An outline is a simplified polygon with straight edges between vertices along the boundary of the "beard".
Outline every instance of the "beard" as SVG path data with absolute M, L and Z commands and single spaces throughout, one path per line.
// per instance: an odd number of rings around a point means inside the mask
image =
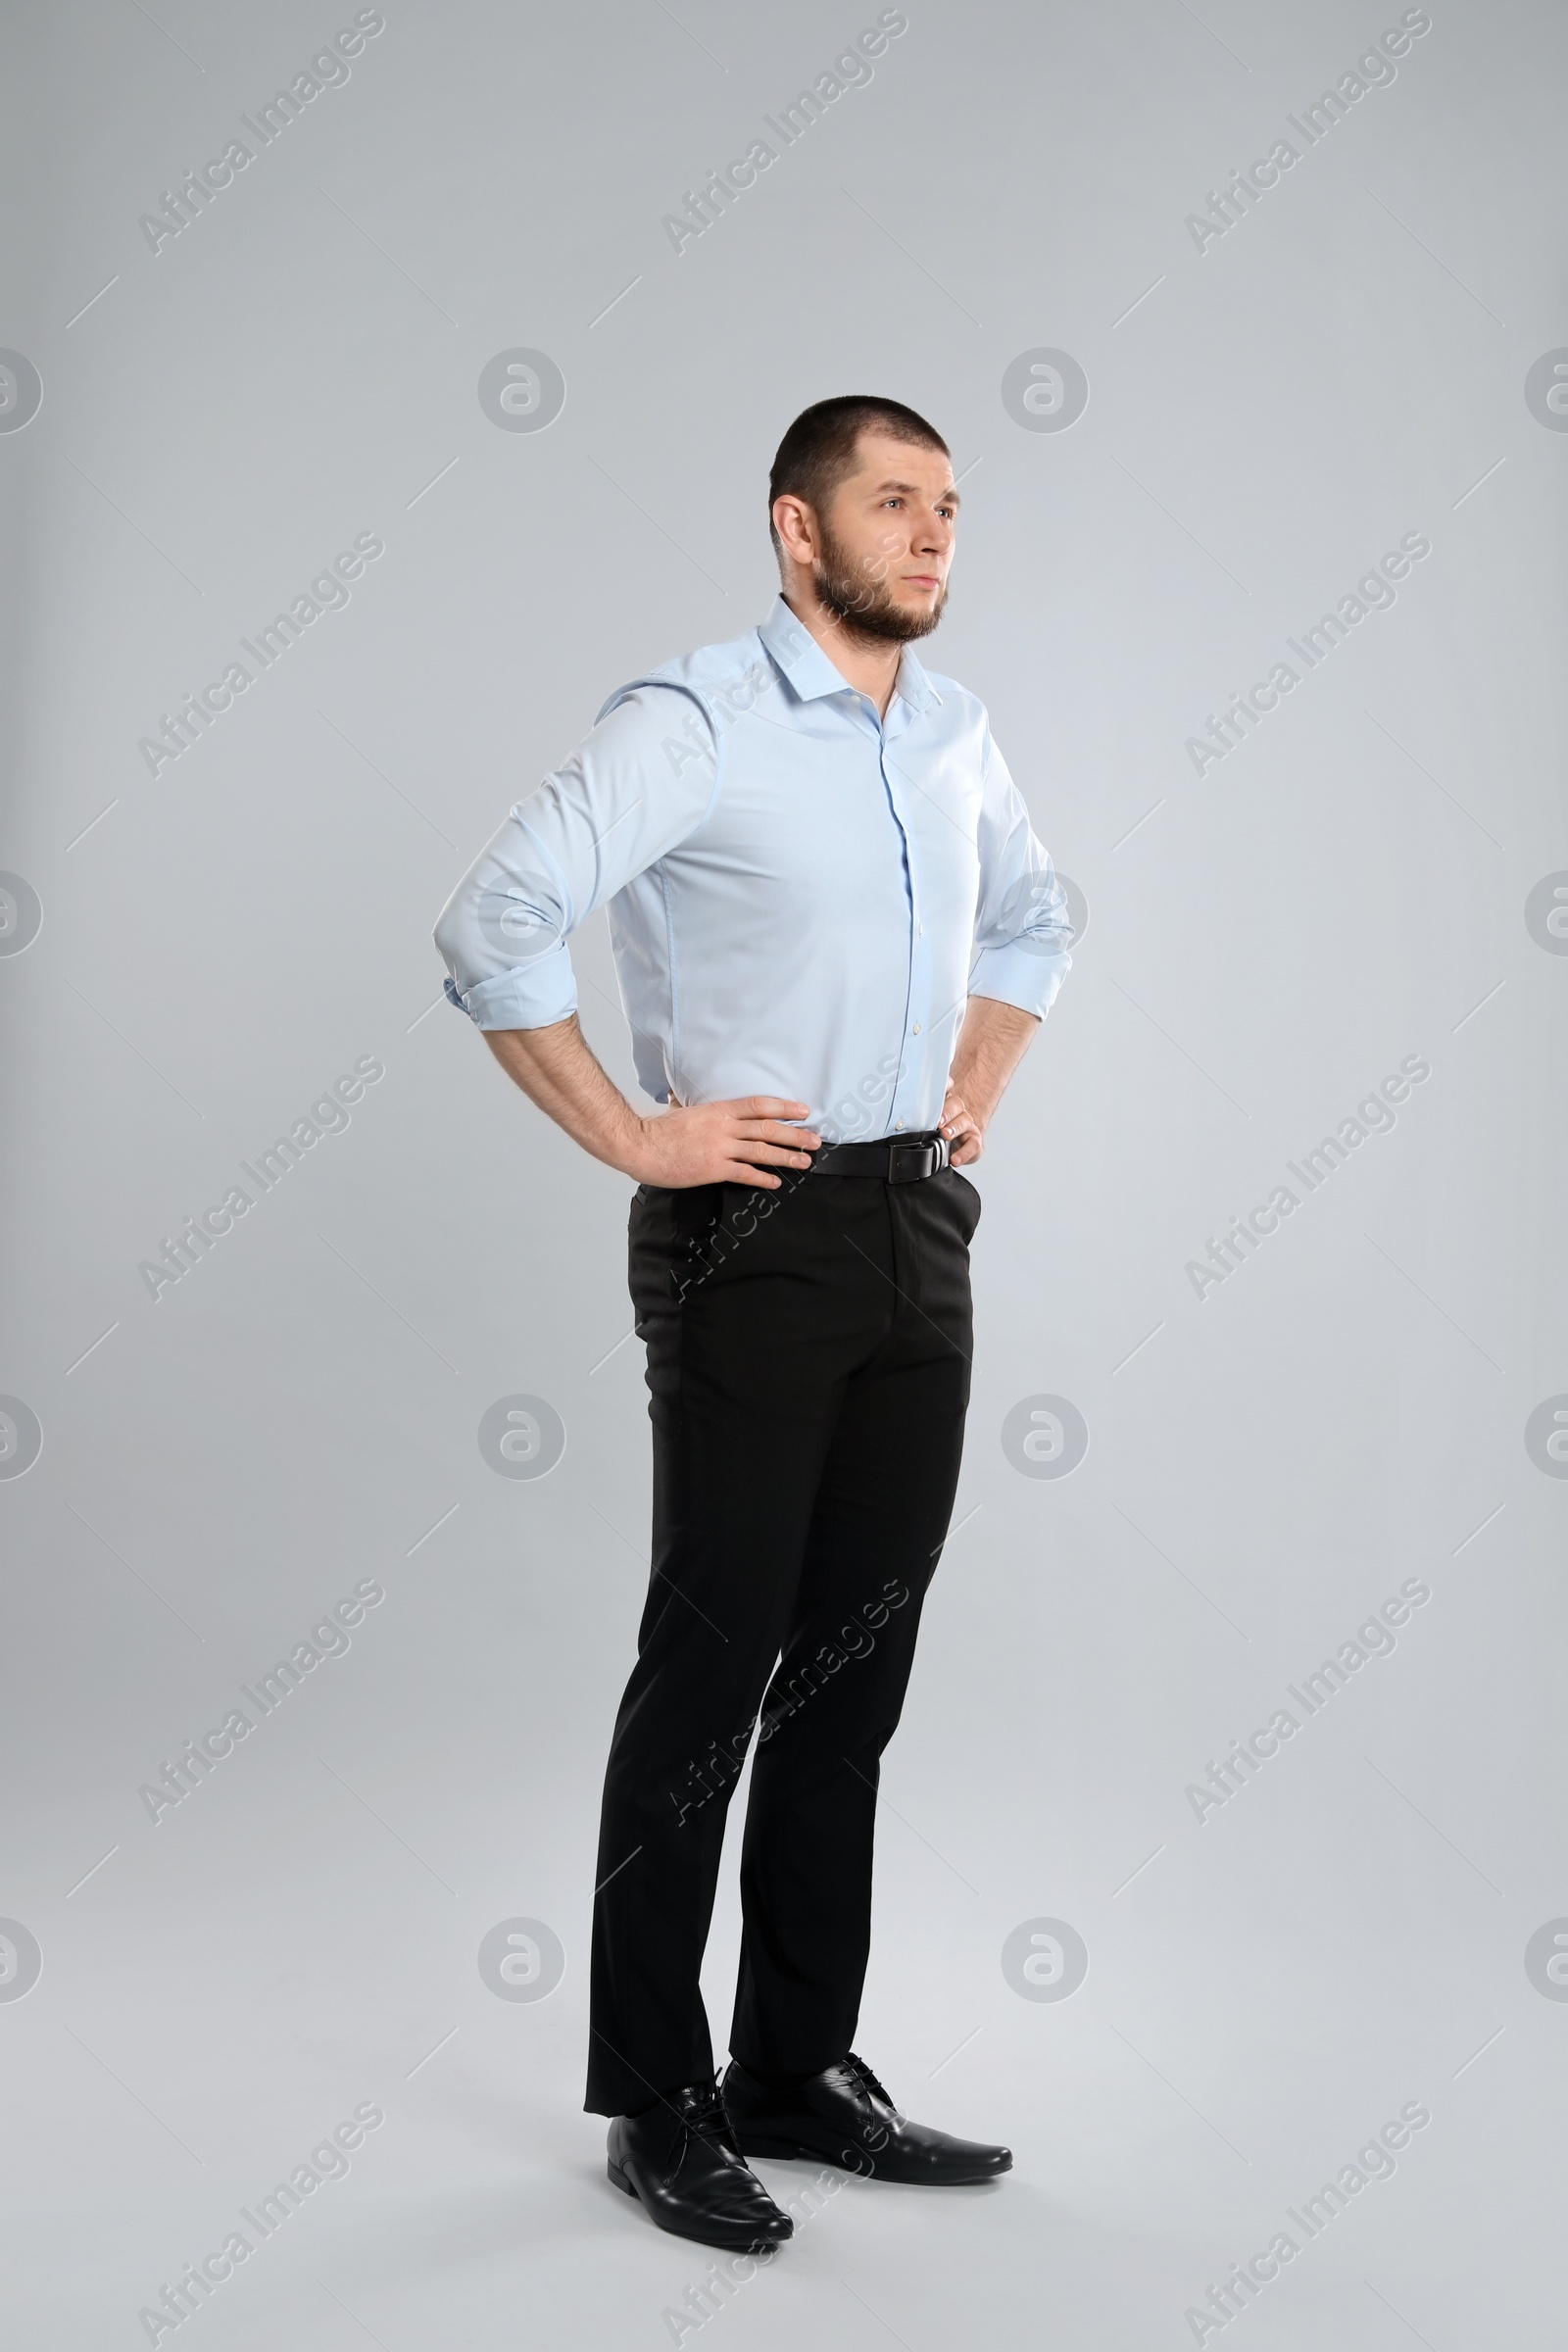
M 932 608 L 926 612 L 906 611 L 897 603 L 885 579 L 877 579 L 864 561 L 855 560 L 820 519 L 821 554 L 813 569 L 813 585 L 821 602 L 854 640 L 904 643 L 926 637 L 937 627 L 945 610 L 949 591 L 945 581 Z

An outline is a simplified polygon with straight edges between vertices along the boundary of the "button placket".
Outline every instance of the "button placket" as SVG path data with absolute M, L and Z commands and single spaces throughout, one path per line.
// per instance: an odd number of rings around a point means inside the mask
M 886 802 L 898 827 L 903 848 L 906 888 L 909 910 L 908 956 L 906 975 L 906 1020 L 919 997 L 918 961 L 923 960 L 924 950 L 917 952 L 916 941 L 924 932 L 915 922 L 914 879 L 910 836 L 886 761 L 887 737 L 886 723 L 880 723 L 879 769 Z M 905 1133 L 910 1123 L 911 1099 L 919 1085 L 919 1068 L 911 1066 L 912 1058 L 901 1045 L 899 1076 L 888 1110 L 904 1113 L 892 1120 L 892 1133 Z M 921 1034 L 918 1020 L 909 1034 L 916 1038 Z M 889 710 L 898 707 L 897 697 Z

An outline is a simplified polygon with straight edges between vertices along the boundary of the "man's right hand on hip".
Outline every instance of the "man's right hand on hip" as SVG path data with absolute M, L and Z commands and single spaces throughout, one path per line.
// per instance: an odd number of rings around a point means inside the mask
M 627 1173 L 657 1187 L 683 1188 L 725 1182 L 743 1183 L 777 1190 L 783 1179 L 767 1171 L 779 1168 L 806 1170 L 821 1140 L 815 1130 L 786 1123 L 808 1116 L 808 1104 L 761 1095 L 685 1107 L 673 1103 L 664 1113 L 639 1119 L 640 1134 L 624 1164 Z

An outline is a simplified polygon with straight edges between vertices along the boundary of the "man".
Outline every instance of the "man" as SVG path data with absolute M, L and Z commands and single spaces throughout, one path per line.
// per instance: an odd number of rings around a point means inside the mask
M 652 1579 L 608 1764 L 596 1880 L 587 2109 L 611 2116 L 609 2177 L 675 2234 L 757 2252 L 792 2233 L 745 2155 L 812 2156 L 902 2181 L 978 2181 L 1009 2169 L 1011 2153 L 908 2123 L 852 2046 L 868 1950 L 873 1826 L 880 1756 L 899 1720 L 925 1589 L 945 1541 L 958 1473 L 971 1347 L 968 1254 L 980 1199 L 965 1178 L 1002 1094 L 1069 966 L 1064 898 L 972 694 L 922 669 L 911 649 L 944 612 L 958 502 L 946 444 L 923 418 L 892 400 L 854 396 L 815 404 L 790 426 L 773 465 L 769 508 L 783 594 L 759 630 L 669 662 L 612 694 L 583 747 L 508 817 L 437 923 L 451 1000 L 471 1014 L 507 1073 L 586 1151 L 639 1182 L 630 1214 L 630 1287 L 648 1358 L 655 1481 Z M 728 2073 L 719 2088 L 699 1985 L 729 1795 L 757 1734 L 741 1868 L 744 1934 Z M 664 1110 L 644 1116 L 612 1084 L 579 1030 L 566 936 L 605 903 L 641 1083 Z

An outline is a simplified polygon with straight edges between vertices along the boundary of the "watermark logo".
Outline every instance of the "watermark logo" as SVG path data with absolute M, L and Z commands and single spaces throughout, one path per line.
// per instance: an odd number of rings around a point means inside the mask
M 1003 375 L 1001 388 L 1003 404 L 1016 423 L 1034 432 L 1056 432 L 1070 427 L 1083 415 L 1089 400 L 1089 380 L 1080 364 L 1067 353 L 1047 346 L 1024 351 L 1012 361 Z
M 479 1944 L 477 1958 L 479 1973 L 489 1990 L 508 2001 L 536 2001 L 548 1997 L 560 1984 L 564 1973 L 565 1959 L 563 1943 L 543 1921 L 519 1917 L 503 1920 L 490 1930 Z
M 511 1479 L 533 1479 L 547 1475 L 564 1455 L 566 1440 L 565 1426 L 552 1405 L 537 1396 L 520 1394 L 504 1396 L 489 1407 L 478 1424 L 478 1446 L 485 1460 L 498 1474 Z
M 1524 1963 L 1527 1976 L 1536 1989 L 1546 1998 L 1558 2001 L 1568 2000 L 1568 1918 L 1556 1918 L 1546 1922 L 1536 1931 L 1525 1946 Z
M 1002 1972 L 1012 1989 L 1022 1997 L 1036 2001 L 1059 2001 L 1070 1997 L 1086 1980 L 1089 1964 L 1088 1948 L 1079 1933 L 1066 1922 L 1051 1918 L 1036 1918 L 1023 1922 L 1011 1932 L 1003 1945 L 1001 1957 Z
M 0 1395 L 0 1479 L 21 1477 L 33 1465 L 42 1450 L 43 1435 L 41 1425 L 32 1410 L 19 1397 Z
M 563 410 L 565 397 L 565 380 L 554 361 L 538 350 L 519 346 L 497 353 L 479 374 L 477 389 L 480 406 L 493 423 L 510 432 L 531 432 L 545 429 Z
M 1089 1428 L 1078 1408 L 1062 1396 L 1038 1394 L 1020 1400 L 1007 1414 L 1002 1426 L 1002 1446 L 1012 1466 L 1026 1477 L 1052 1479 L 1068 1476 L 1083 1460 L 1089 1447 Z
M 42 921 L 41 902 L 24 878 L 15 873 L 0 871 L 0 956 L 15 955 L 24 952 L 37 935 Z
M 1568 431 L 1568 346 L 1548 351 L 1537 360 L 1527 372 L 1524 383 L 1525 402 L 1530 412 L 1541 424 L 1553 431 Z M 0 354 L 0 360 L 13 355 Z
M 1008 910 L 1017 919 L 1012 945 L 1024 953 L 1043 957 L 1057 957 L 1078 944 L 1088 920 L 1088 902 L 1078 885 L 1057 871 L 1048 859 L 1021 882 Z
M 0 433 L 24 428 L 38 411 L 42 400 L 42 382 L 37 370 L 25 356 L 12 349 L 0 348 Z
M 39 1944 L 28 1929 L 21 1923 L 10 1919 L 0 1919 L 0 2001 L 20 2000 L 32 1988 L 41 1974 L 42 1958 Z
M 1568 955 L 1568 871 L 1560 870 L 1542 877 L 1530 892 L 1525 905 L 1525 926 L 1536 944 L 1552 955 Z M 0 884 L 10 879 L 0 875 Z
M 499 887 L 486 892 L 478 906 L 479 927 L 488 944 L 512 962 L 524 960 L 537 952 L 547 939 L 553 945 L 557 935 L 547 924 L 539 910 Z
M 1540 1402 L 1527 1419 L 1524 1435 L 1526 1450 L 1539 1469 L 1552 1478 L 1568 1478 L 1568 1395 L 1556 1395 Z
M 1074 949 L 1080 945 L 1088 929 L 1090 918 L 1090 906 L 1085 893 L 1075 880 L 1057 870 L 1054 877 L 1065 897 L 1067 917 L 1071 935 L 1065 944 Z

